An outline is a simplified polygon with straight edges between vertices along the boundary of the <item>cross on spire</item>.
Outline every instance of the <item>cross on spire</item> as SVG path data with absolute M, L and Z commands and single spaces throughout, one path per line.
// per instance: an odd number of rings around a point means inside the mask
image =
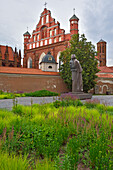
M 45 9 L 47 4 L 45 1 L 44 7 L 45 5 Z
M 75 8 L 73 8 L 73 11 L 75 15 Z

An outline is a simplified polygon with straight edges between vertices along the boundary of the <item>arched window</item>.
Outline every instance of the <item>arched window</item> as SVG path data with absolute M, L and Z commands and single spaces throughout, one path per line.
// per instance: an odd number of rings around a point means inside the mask
M 56 27 L 54 30 L 54 35 L 56 35 Z
M 28 68 L 32 68 L 32 59 L 33 58 L 29 57 L 28 62 Z
M 35 42 L 35 34 L 33 37 L 33 41 Z
M 43 46 L 43 41 L 41 41 L 40 46 Z
M 50 30 L 50 38 L 52 35 L 52 30 Z
M 54 38 L 54 43 L 56 43 L 56 38 Z
M 59 38 L 59 41 L 61 41 L 61 35 Z
M 29 46 L 29 49 L 33 48 L 32 47 L 31 43 Z
M 45 45 L 47 45 L 47 40 L 45 40 Z
M 52 66 L 48 66 L 49 69 L 52 69 Z
M 37 42 L 37 47 L 39 47 L 39 42 Z
M 47 37 L 47 27 L 45 26 L 41 28 L 41 39 L 43 39 Z
M 53 43 L 52 42 L 52 39 L 49 39 L 49 44 Z
M 46 23 L 50 22 L 49 21 L 49 15 L 47 15 L 46 18 Z
M 39 41 L 39 33 L 37 36 L 37 41 Z
M 44 23 L 44 17 L 42 17 L 42 26 Z
M 41 69 L 40 64 L 43 58 L 46 54 L 43 52 L 40 57 L 39 60 L 39 69 Z

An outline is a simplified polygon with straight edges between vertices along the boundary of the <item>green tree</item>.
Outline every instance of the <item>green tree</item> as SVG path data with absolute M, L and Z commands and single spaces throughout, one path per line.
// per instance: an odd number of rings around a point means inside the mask
M 60 59 L 60 60 L 63 64 L 60 67 L 60 74 L 64 81 L 67 85 L 70 90 L 72 87 L 72 75 L 69 63 L 71 58 L 71 54 L 75 54 L 77 59 L 78 59 L 83 69 L 82 75 L 83 79 L 83 86 L 84 92 L 89 92 L 87 91 L 94 87 L 96 83 L 95 80 L 97 78 L 96 73 L 99 71 L 97 67 L 97 60 L 95 58 L 96 53 L 95 48 L 95 47 L 91 42 L 87 42 L 87 39 L 86 39 L 84 34 L 79 37 L 79 34 L 75 34 L 72 37 L 71 41 L 70 39 L 70 47 L 65 50 L 66 51 L 61 52 Z

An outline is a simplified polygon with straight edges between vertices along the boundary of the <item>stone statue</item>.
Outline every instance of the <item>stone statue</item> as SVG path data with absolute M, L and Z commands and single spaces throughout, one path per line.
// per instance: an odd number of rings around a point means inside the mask
M 72 92 L 83 92 L 83 88 L 82 75 L 82 68 L 79 62 L 76 58 L 75 54 L 73 54 L 72 53 L 70 62 L 70 66 L 72 73 Z

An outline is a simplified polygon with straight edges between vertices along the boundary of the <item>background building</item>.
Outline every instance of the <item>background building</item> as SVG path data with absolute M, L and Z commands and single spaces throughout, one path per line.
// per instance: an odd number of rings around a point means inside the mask
M 20 49 L 18 54 L 16 47 L 15 49 L 15 53 L 11 47 L 5 46 L 0 45 L 0 66 L 13 67 L 21 67 L 21 53 Z
M 101 39 L 97 44 L 97 53 L 98 65 L 101 66 L 106 66 L 106 42 L 105 41 Z

